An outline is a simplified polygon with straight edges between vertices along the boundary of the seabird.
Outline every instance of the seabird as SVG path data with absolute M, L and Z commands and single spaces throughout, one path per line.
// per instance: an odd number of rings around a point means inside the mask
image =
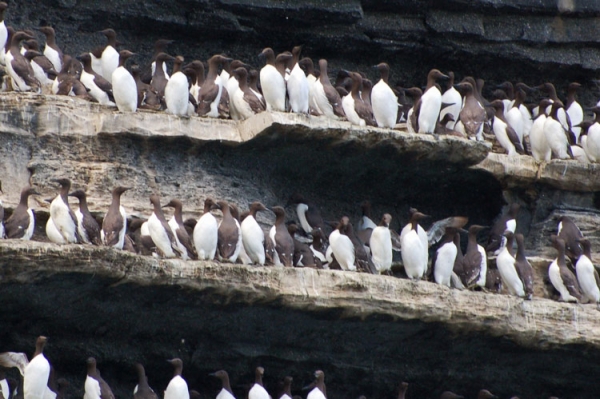
M 87 359 L 87 375 L 84 386 L 85 391 L 84 394 L 84 399 L 114 399 L 115 397 L 110 387 L 101 376 L 99 371 L 96 366 L 96 358 L 91 357 Z
M 443 108 L 440 112 L 439 120 L 442 121 L 445 115 L 450 114 L 453 118 L 453 120 L 447 122 L 443 125 L 451 130 L 455 128 L 454 127 L 459 116 L 463 104 L 463 100 L 461 95 L 458 90 L 454 87 L 454 81 L 455 77 L 454 72 L 448 72 L 449 81 L 447 86 L 447 90 L 442 94 L 442 104 L 452 104 L 447 107 Z
M 219 260 L 235 263 L 241 251 L 241 241 L 240 243 L 241 228 L 233 216 L 228 201 L 222 200 L 217 202 L 218 209 L 221 209 L 223 216 L 222 220 L 218 228 L 218 248 Z
M 80 78 L 80 80 L 89 91 L 89 93 L 99 104 L 109 106 L 116 106 L 114 101 L 112 85 L 111 83 L 99 74 L 94 71 L 92 67 L 92 61 L 90 53 L 83 53 L 77 58 L 83 63 L 83 69 Z
M 156 58 L 156 63 L 158 66 L 153 75 L 151 80 L 150 85 L 154 91 L 158 96 L 161 100 L 165 95 L 165 91 L 167 84 L 169 80 L 166 76 L 163 71 L 164 66 L 166 61 L 174 61 L 175 57 L 165 53 L 159 53 Z
M 196 78 L 192 83 L 190 89 L 190 93 L 198 102 L 199 94 L 200 90 L 205 80 L 205 72 L 204 65 L 200 60 L 195 60 L 183 67 L 186 69 L 190 69 L 194 70 Z
M 327 60 L 321 59 L 319 62 L 319 67 L 321 72 L 318 80 L 314 84 L 314 93 L 316 106 L 323 115 L 330 119 L 337 120 L 341 117 L 345 117 L 345 115 L 342 104 L 342 100 L 338 91 L 334 88 L 329 79 L 327 68 Z
M 262 379 L 264 374 L 264 367 L 257 367 L 255 370 L 255 383 L 251 388 L 248 393 L 248 399 L 272 399 L 268 393 L 264 388 Z
M 330 234 L 329 239 L 330 247 L 331 251 L 342 270 L 356 271 L 355 252 L 354 244 L 352 242 L 349 236 L 341 233 L 344 229 L 344 222 L 349 223 L 349 218 L 345 215 L 340 221 L 336 230 L 335 230 Z
M 515 131 L 507 122 L 504 115 L 503 102 L 499 100 L 495 100 L 490 104 L 495 110 L 495 114 L 492 125 L 493 131 L 499 143 L 507 152 L 510 157 L 518 154 L 524 154 L 524 150 L 523 145 Z
M 551 148 L 553 156 L 560 159 L 567 159 L 572 158 L 572 152 L 570 145 L 575 143 L 572 140 L 571 134 L 565 129 L 559 120 L 557 115 L 560 109 L 564 112 L 564 107 L 561 101 L 554 101 L 551 106 L 551 111 L 544 124 L 544 131 L 547 141 Z
M 309 113 L 312 115 L 322 115 L 322 113 L 318 107 L 315 96 L 315 83 L 317 82 L 319 74 L 315 73 L 314 66 L 312 59 L 308 57 L 304 57 L 298 61 L 298 64 L 305 74 L 308 82 L 309 92 Z
M 39 27 L 38 30 L 44 34 L 46 38 L 46 43 L 43 54 L 50 60 L 53 65 L 55 70 L 59 72 L 62 68 L 63 58 L 63 53 L 56 43 L 55 31 L 51 26 Z
M 553 246 L 558 252 L 557 258 L 549 265 L 548 273 L 550 280 L 555 289 L 560 293 L 559 301 L 570 302 L 581 302 L 583 298 L 579 284 L 574 274 L 568 268 L 565 261 L 565 242 L 560 238 L 552 234 L 551 241 Z
M 296 213 L 301 226 L 307 235 L 314 229 L 321 228 L 325 234 L 331 230 L 327 227 L 321 215 L 319 207 L 314 203 L 305 199 L 305 198 L 302 194 L 295 192 L 289 199 L 286 206 L 292 205 L 296 205 Z
M 577 127 L 583 120 L 584 114 L 581 105 L 577 101 L 576 95 L 577 91 L 582 85 L 576 82 L 569 83 L 567 94 L 567 100 L 565 106 L 566 112 L 570 120 L 571 124 L 571 130 L 575 136 L 575 143 L 579 142 L 579 138 L 581 131 L 581 127 Z
M 117 107 L 120 112 L 137 112 L 138 94 L 135 80 L 129 71 L 125 68 L 126 60 L 135 54 L 127 50 L 121 50 L 119 54 L 118 63 L 118 67 L 115 69 L 110 78 L 106 78 L 106 72 L 103 76 L 113 84 L 113 94 Z
M 522 234 L 515 234 L 515 238 L 517 243 L 517 252 L 515 266 L 518 276 L 522 283 L 523 284 L 525 297 L 526 299 L 531 300 L 533 295 L 534 272 L 532 266 L 526 258 L 525 253 L 524 238 Z
M 167 361 L 172 364 L 174 368 L 174 376 L 170 381 L 164 393 L 164 399 L 189 399 L 190 397 L 187 383 L 181 376 L 183 367 L 183 363 L 181 359 L 177 358 L 172 359 Z
M 291 386 L 293 379 L 291 376 L 285 376 L 283 382 L 283 388 L 282 393 L 279 397 L 279 399 L 292 399 Z
M 584 237 L 581 231 L 577 226 L 572 219 L 567 216 L 560 216 L 558 225 L 557 236 L 565 242 L 565 254 L 571 260 L 572 264 L 575 264 L 583 252 L 583 248 L 579 240 Z
M 307 399 L 326 399 L 326 390 L 324 382 L 324 372 L 318 369 L 315 373 L 315 380 L 313 384 L 314 388 L 311 390 L 307 396 Z
M 298 63 L 302 47 L 303 46 L 295 46 L 292 51 L 292 58 L 288 65 L 291 71 L 286 83 L 287 90 L 289 101 L 290 110 L 295 113 L 301 113 L 308 114 L 309 110 L 309 82 L 304 72 Z
M 36 340 L 36 350 L 31 360 L 28 360 L 26 353 L 8 352 L 0 353 L 0 366 L 8 368 L 18 368 L 21 375 L 22 386 L 18 387 L 21 397 L 36 399 L 44 399 L 52 394 L 48 385 L 51 367 L 43 352 L 44 347 L 47 341 L 47 337 L 39 336 Z M 10 380 L 8 380 L 9 388 L 13 393 L 11 397 L 15 397 L 17 388 L 12 389 Z
M 135 365 L 138 377 L 138 383 L 134 390 L 134 399 L 158 399 L 157 395 L 151 387 L 149 386 L 147 377 L 145 373 L 145 370 L 142 364 L 137 363 Z
M 131 188 L 127 187 L 117 186 L 112 191 L 112 201 L 108 211 L 103 220 L 101 234 L 101 239 L 104 245 L 113 247 L 119 249 L 123 249 L 126 227 L 127 216 L 125 210 L 120 203 L 120 198 L 122 194 Z
M 256 220 L 256 216 L 257 212 L 266 210 L 266 208 L 261 202 L 254 202 L 250 205 L 249 214 L 244 219 L 241 224 L 242 241 L 246 252 L 254 264 L 264 265 L 265 261 L 265 251 L 264 246 L 265 236 L 263 231 Z
M 24 32 L 20 31 L 12 35 L 10 51 L 7 52 L 5 57 L 7 69 L 12 82 L 13 89 L 16 91 L 28 91 L 41 92 L 41 83 L 35 78 L 35 74 L 29 61 L 20 53 L 19 47 L 20 41 L 33 39 L 33 37 Z
M 261 101 L 250 89 L 247 82 L 247 72 L 245 68 L 240 67 L 232 71 L 233 74 L 239 83 L 239 87 L 230 97 L 231 105 L 233 105 L 237 113 L 238 120 L 245 120 L 257 113 L 264 111 L 265 109 Z
M 596 106 L 590 109 L 594 112 L 595 117 L 592 124 L 587 128 L 587 132 L 584 137 L 580 136 L 582 145 L 584 145 L 585 151 L 589 159 L 593 162 L 600 162 L 600 106 Z
M 307 243 L 297 240 L 295 234 L 299 230 L 299 226 L 294 222 L 289 222 L 287 225 L 288 231 L 290 235 L 293 239 L 294 244 L 294 248 L 292 265 L 296 267 L 317 267 L 316 261 L 314 257 L 313 252 Z
M 169 220 L 168 224 L 171 228 L 179 250 L 181 252 L 181 256 L 183 260 L 192 259 L 197 259 L 197 255 L 191 238 L 186 231 L 182 217 L 182 208 L 183 206 L 181 201 L 177 199 L 171 199 L 170 202 L 162 207 L 174 207 L 174 216 Z
M 485 226 L 475 225 L 469 226 L 468 235 L 468 240 L 467 249 L 463 259 L 463 275 L 460 276 L 463 283 L 467 288 L 478 286 L 485 289 L 487 272 L 487 257 L 485 249 L 477 243 L 477 233 L 486 228 Z
M 393 255 L 392 250 L 392 245 L 390 229 L 390 225 L 392 218 L 390 214 L 386 213 L 383 216 L 378 226 L 374 228 L 369 241 L 369 246 L 371 253 L 373 264 L 379 273 L 388 273 L 391 269 L 392 259 Z
M 600 279 L 598 273 L 591 260 L 591 246 L 590 241 L 586 238 L 582 237 L 578 239 L 583 248 L 583 253 L 576 262 L 575 267 L 577 279 L 581 289 L 582 294 L 591 302 L 598 304 L 600 303 Z
M 219 104 L 224 91 L 224 83 L 218 72 L 219 65 L 222 65 L 226 62 L 230 62 L 232 58 L 228 58 L 218 54 L 212 56 L 208 61 L 208 73 L 198 95 L 198 114 L 201 116 L 208 116 L 212 118 L 219 118 Z
M 34 188 L 28 186 L 23 188 L 20 195 L 20 201 L 17 207 L 13 213 L 5 222 L 5 234 L 7 239 L 15 239 L 30 240 L 33 235 L 35 224 L 35 220 L 33 210 L 28 207 L 28 199 L 30 195 L 39 195 Z
M 398 397 L 397 399 L 405 399 L 406 392 L 409 384 L 406 382 L 402 382 L 400 385 Z
M 342 104 L 346 117 L 350 123 L 363 127 L 368 125 L 371 126 L 376 126 L 375 120 L 373 118 L 372 109 L 360 96 L 363 86 L 362 76 L 356 72 L 348 72 L 348 73 L 352 80 L 352 90 L 342 100 Z
M 460 131 L 459 126 L 461 126 L 467 136 L 472 140 L 483 141 L 483 129 L 486 118 L 486 113 L 485 109 L 481 103 L 477 98 L 475 94 L 475 89 L 469 81 L 464 81 L 454 86 L 464 97 L 463 106 L 459 113 L 460 124 L 455 123 L 455 128 Z
M 166 52 L 166 48 L 169 44 L 173 43 L 173 40 L 165 39 L 158 39 L 154 44 L 154 52 L 151 61 L 150 68 L 145 70 L 147 71 L 141 75 L 141 79 L 145 84 L 150 84 L 151 80 L 155 73 L 156 69 L 156 59 L 158 54 Z M 167 81 L 169 77 L 167 70 L 166 64 L 162 63 L 162 70 Z
M 276 255 L 275 258 L 275 265 L 278 266 L 282 265 L 288 267 L 293 266 L 293 262 L 294 242 L 292 237 L 289 233 L 285 223 L 285 211 L 281 206 L 276 206 L 271 209 L 275 213 L 276 219 L 274 224 L 270 230 L 269 235 L 275 246 Z
M 486 247 L 486 252 L 493 252 L 497 255 L 500 248 L 506 240 L 503 233 L 508 230 L 515 234 L 517 223 L 516 219 L 521 205 L 514 203 L 509 206 L 507 213 L 496 220 L 490 232 L 488 243 Z
M 340 232 L 342 235 L 346 235 L 350 240 L 354 248 L 354 254 L 355 264 L 358 271 L 374 274 L 377 274 L 377 270 L 369 256 L 365 248 L 365 244 L 356 235 L 348 217 L 343 217 L 341 221 Z
M 420 104 L 421 103 L 418 115 L 417 114 L 419 128 L 417 133 L 426 133 L 433 134 L 438 120 L 442 104 L 442 95 L 436 84 L 437 79 L 448 79 L 448 76 L 443 74 L 438 69 L 432 69 L 428 74 L 426 89 L 421 98 Z
M 266 65 L 260 70 L 260 84 L 262 88 L 262 93 L 267 104 L 267 111 L 272 111 L 285 112 L 286 83 L 282 74 L 277 69 L 275 63 L 275 54 L 271 48 L 267 47 L 259 55 L 259 57 L 264 57 L 266 61 Z
M 208 375 L 216 377 L 221 379 L 222 387 L 219 393 L 217 394 L 216 399 L 236 399 L 231 388 L 229 377 L 228 373 L 224 370 L 220 370 Z
M 458 251 L 458 248 L 455 243 L 455 236 L 457 232 L 457 229 L 453 227 L 446 227 L 445 232 L 439 247 L 435 254 L 435 259 L 432 258 L 434 279 L 437 284 L 444 285 L 450 288 L 451 286 L 451 279 Z
M 83 242 L 88 244 L 101 245 L 100 231 L 100 227 L 97 221 L 91 214 L 88 208 L 86 196 L 85 192 L 82 190 L 77 190 L 67 195 L 79 199 L 79 208 L 75 213 L 78 223 L 77 227 L 78 233 L 82 241 Z
M 539 163 L 544 162 L 550 162 L 552 153 L 544 131 L 544 126 L 547 118 L 546 113 L 546 108 L 550 103 L 550 99 L 542 99 L 539 104 L 540 112 L 533 122 L 530 131 L 529 139 L 533 158 Z
M 156 245 L 162 256 L 166 258 L 171 258 L 182 254 L 178 247 L 177 241 L 173 232 L 166 220 L 160 204 L 160 199 L 157 194 L 150 195 L 150 202 L 153 206 L 153 212 L 148 221 L 148 227 L 151 238 Z
M 113 73 L 118 67 L 122 66 L 121 62 L 122 52 L 117 52 L 116 47 L 117 46 L 116 33 L 114 30 L 109 28 L 99 32 L 106 36 L 107 40 L 107 44 L 101 55 L 101 63 L 102 69 L 101 73 L 104 78 L 113 84 L 113 86 L 117 87 L 117 82 L 113 81 Z
M 48 58 L 39 52 L 39 47 L 38 42 L 34 39 L 23 42 L 28 45 L 28 49 L 24 56 L 30 63 L 34 72 L 35 78 L 49 91 L 58 72 Z
M 398 99 L 388 84 L 390 67 L 387 63 L 381 63 L 375 66 L 379 71 L 381 77 L 378 83 L 373 86 L 371 93 L 371 98 L 373 113 L 378 127 L 393 129 L 396 125 L 398 110 Z
M 167 112 L 175 115 L 182 116 L 188 115 L 189 107 L 189 85 L 187 76 L 182 72 L 181 67 L 184 60 L 183 56 L 176 56 L 174 63 L 173 74 L 166 85 L 165 90 L 165 100 L 167 108 Z
M 50 206 L 50 217 L 66 243 L 77 243 L 82 241 L 77 228 L 78 224 L 78 220 L 74 212 L 70 209 L 68 201 L 68 196 L 71 185 L 70 179 L 61 178 L 63 179 L 53 179 L 52 181 L 61 185 L 59 193 L 52 202 Z
M 402 258 L 407 276 L 411 279 L 421 279 L 427 269 L 428 259 L 428 245 L 427 234 L 423 228 L 417 222 L 429 216 L 413 209 L 409 223 L 403 229 L 400 236 L 402 251 Z
M 217 249 L 218 237 L 218 223 L 215 217 L 211 214 L 210 210 L 219 208 L 212 198 L 205 198 L 203 214 L 196 224 L 193 231 L 193 239 L 199 260 L 213 260 Z

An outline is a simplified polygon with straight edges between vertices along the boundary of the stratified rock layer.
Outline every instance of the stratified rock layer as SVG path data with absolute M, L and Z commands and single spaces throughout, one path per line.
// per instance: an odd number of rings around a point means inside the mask
M 291 268 L 258 267 L 175 260 L 158 260 L 99 247 L 4 241 L 0 244 L 0 318 L 0 350 L 30 349 L 32 337 L 43 332 L 51 337 L 46 353 L 58 371 L 72 380 L 73 390 L 80 393 L 87 355 L 98 357 L 103 375 L 119 394 L 126 395 L 136 382 L 132 366 L 135 361 L 144 361 L 151 384 L 160 391 L 171 377 L 164 358 L 179 356 L 185 360 L 184 374 L 192 388 L 200 390 L 205 397 L 212 396 L 208 372 L 225 367 L 232 376 L 236 393 L 241 396 L 246 383 L 252 381 L 252 368 L 259 364 L 267 369 L 267 388 L 287 374 L 293 375 L 298 387 L 309 382 L 314 369 L 325 368 L 328 376 L 328 393 L 333 397 L 363 394 L 376 397 L 391 396 L 399 380 L 411 381 L 413 395 L 432 397 L 444 388 L 476 393 L 482 384 L 503 397 L 516 393 L 533 397 L 566 392 L 565 380 L 580 399 L 599 389 L 598 381 L 577 373 L 565 375 L 564 369 L 583 361 L 591 374 L 600 371 L 600 323 L 595 305 L 566 304 L 538 298 L 528 301 L 508 296 L 453 290 L 431 283 L 346 272 Z

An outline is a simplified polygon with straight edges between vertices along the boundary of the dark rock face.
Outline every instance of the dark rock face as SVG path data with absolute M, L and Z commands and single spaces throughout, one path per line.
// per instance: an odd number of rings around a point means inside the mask
M 304 54 L 314 59 L 327 58 L 332 68 L 360 69 L 375 78 L 371 66 L 383 60 L 392 66 L 392 81 L 412 86 L 424 84 L 427 71 L 432 68 L 456 71 L 458 77 L 472 75 L 486 79 L 488 88 L 506 80 L 537 84 L 547 81 L 555 82 L 560 96 L 569 81 L 578 81 L 586 86 L 584 102 L 589 104 L 597 102 L 597 90 L 591 80 L 596 78 L 595 71 L 600 64 L 600 51 L 597 46 L 600 30 L 597 23 L 600 5 L 594 0 L 450 0 L 442 2 L 354 0 L 332 1 L 220 0 L 183 0 L 168 2 L 132 2 L 124 0 L 107 2 L 66 0 L 26 0 L 11 3 L 6 18 L 9 24 L 19 28 L 51 24 L 56 28 L 59 43 L 69 53 L 78 54 L 102 43 L 104 38 L 95 32 L 108 27 L 114 27 L 123 46 L 140 54 L 135 61 L 143 64 L 151 55 L 153 42 L 161 36 L 176 40 L 169 52 L 182 55 L 187 59 L 207 59 L 211 54 L 224 52 L 258 66 L 257 54 L 267 45 L 278 51 L 290 50 L 295 44 L 304 44 Z

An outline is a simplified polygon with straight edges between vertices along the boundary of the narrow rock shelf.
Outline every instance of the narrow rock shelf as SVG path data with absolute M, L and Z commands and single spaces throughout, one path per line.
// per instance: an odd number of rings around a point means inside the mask
M 189 291 L 186 295 L 216 295 L 221 303 L 247 305 L 260 304 L 264 306 L 275 305 L 306 312 L 336 311 L 340 318 L 355 318 L 362 319 L 385 316 L 394 320 L 418 320 L 429 323 L 440 323 L 456 333 L 482 333 L 496 337 L 505 337 L 527 347 L 542 349 L 560 345 L 581 344 L 600 349 L 600 313 L 594 305 L 569 304 L 538 298 L 529 301 L 505 295 L 453 290 L 423 281 L 417 282 L 386 276 L 377 276 L 347 272 L 296 268 L 258 267 L 220 264 L 204 261 L 160 260 L 106 248 L 72 245 L 62 246 L 44 243 L 7 240 L 0 242 L 0 286 L 11 284 L 35 284 L 42 289 L 46 280 L 60 275 L 85 274 L 91 279 L 107 280 L 107 296 L 114 285 L 129 284 L 157 289 L 174 285 Z M 44 300 L 51 300 L 51 294 Z

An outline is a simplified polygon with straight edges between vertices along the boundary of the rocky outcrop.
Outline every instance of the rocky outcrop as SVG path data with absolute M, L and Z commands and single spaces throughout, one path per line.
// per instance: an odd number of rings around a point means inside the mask
M 516 393 L 529 396 L 561 392 L 564 367 L 551 370 L 541 379 L 530 372 L 560 358 L 562 366 L 584 361 L 594 371 L 600 356 L 600 323 L 595 305 L 567 304 L 535 297 L 531 302 L 509 296 L 447 289 L 432 283 L 346 272 L 296 268 L 257 267 L 176 260 L 159 260 L 105 248 L 12 241 L 0 242 L 0 303 L 0 316 L 5 322 L 0 330 L 0 350 L 30 349 L 29 337 L 44 332 L 51 337 L 46 353 L 59 373 L 72 381 L 72 392 L 81 393 L 85 357 L 93 355 L 99 359 L 103 376 L 120 395 L 128 395 L 135 382 L 132 362 L 144 361 L 152 386 L 162 391 L 171 374 L 163 359 L 175 355 L 185 359 L 184 375 L 191 386 L 210 396 L 210 387 L 219 390 L 206 374 L 224 367 L 231 373 L 236 394 L 243 395 L 243 386 L 252 380 L 252 368 L 257 364 L 265 366 L 267 387 L 271 389 L 284 374 L 293 374 L 298 387 L 310 382 L 311 370 L 326 366 L 329 396 L 337 397 L 364 393 L 373 396 L 391 396 L 399 379 L 411 380 L 411 393 L 423 397 L 433 397 L 443 388 L 475 392 L 482 384 L 503 397 Z M 570 375 L 568 387 L 581 399 L 598 389 L 598 382 L 578 373 Z M 428 365 L 442 362 L 433 375 Z M 483 365 L 474 371 L 469 364 Z

